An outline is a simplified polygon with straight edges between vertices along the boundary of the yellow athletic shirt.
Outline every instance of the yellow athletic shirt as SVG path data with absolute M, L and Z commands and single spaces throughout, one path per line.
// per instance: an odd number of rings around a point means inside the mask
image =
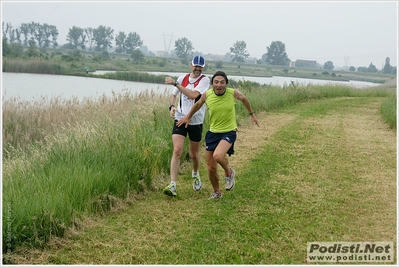
M 230 88 L 226 88 L 226 92 L 222 95 L 219 96 L 215 94 L 213 88 L 209 89 L 211 90 L 206 91 L 206 104 L 208 109 L 210 122 L 210 131 L 214 133 L 223 133 L 232 131 L 237 129 L 237 124 L 236 120 L 235 107 L 236 102 L 234 96 L 234 89 Z

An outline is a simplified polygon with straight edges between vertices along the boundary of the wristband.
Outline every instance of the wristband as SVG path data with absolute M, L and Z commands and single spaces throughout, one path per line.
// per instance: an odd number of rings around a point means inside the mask
M 176 81 L 175 80 L 174 86 L 176 87 L 179 83 Z
M 170 111 L 173 106 L 174 108 L 174 105 L 172 103 L 169 107 L 169 109 Z
M 253 112 L 249 113 L 249 115 L 251 116 L 255 113 Z

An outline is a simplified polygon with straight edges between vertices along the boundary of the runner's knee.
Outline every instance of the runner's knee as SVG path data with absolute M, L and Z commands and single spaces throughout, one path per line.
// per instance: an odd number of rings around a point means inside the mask
M 216 151 L 213 155 L 214 160 L 219 163 L 220 162 L 224 159 L 225 155 L 224 154 L 216 153 Z
M 173 153 L 176 157 L 181 157 L 183 150 L 182 148 L 178 147 L 176 148 L 174 148 Z

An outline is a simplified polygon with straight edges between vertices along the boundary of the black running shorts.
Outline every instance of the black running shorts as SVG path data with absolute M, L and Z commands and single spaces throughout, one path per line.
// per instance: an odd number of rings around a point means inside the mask
M 187 129 L 184 124 L 179 127 L 176 125 L 177 121 L 178 120 L 175 120 L 172 132 L 172 136 L 174 134 L 178 134 L 182 135 L 186 137 L 188 133 L 190 140 L 196 142 L 200 142 L 202 138 L 202 130 L 203 126 L 202 124 L 196 125 L 188 125 Z
M 233 131 L 225 133 L 213 133 L 209 131 L 208 130 L 205 136 L 206 148 L 207 151 L 214 151 L 218 145 L 221 140 L 225 140 L 233 145 L 230 148 L 227 152 L 230 156 L 235 153 L 234 152 L 234 143 L 236 139 L 237 135 L 236 136 L 236 131 Z

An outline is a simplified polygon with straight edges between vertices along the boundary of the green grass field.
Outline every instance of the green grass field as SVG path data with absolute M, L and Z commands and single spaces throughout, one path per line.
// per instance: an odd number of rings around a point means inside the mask
M 130 96 L 102 100 L 102 104 L 86 102 L 81 118 L 68 126 L 60 122 L 51 128 L 53 132 L 25 149 L 8 149 L 3 163 L 3 262 L 20 264 L 306 264 L 306 241 L 396 241 L 396 127 L 390 127 L 382 118 L 382 109 L 396 111 L 396 104 L 382 108 L 389 99 L 396 98 L 396 90 L 380 88 L 361 90 L 327 86 L 260 90 L 252 90 L 243 84 L 241 89 L 250 99 L 261 123 L 260 129 L 251 125 L 244 109 L 238 105 L 237 111 L 240 124 L 236 146 L 236 154 L 231 157 L 231 165 L 237 170 L 237 184 L 233 190 L 224 194 L 220 201 L 207 201 L 211 189 L 203 156 L 201 171 L 204 187 L 199 193 L 192 190 L 189 162 L 184 161 L 178 183 L 178 197 L 170 198 L 160 192 L 169 180 L 168 171 L 171 152 L 170 131 L 171 121 L 164 109 L 168 96 L 142 95 L 139 102 Z M 70 112 L 56 113 L 65 118 L 75 118 L 80 109 L 69 108 Z M 145 105 L 147 111 L 140 114 L 141 105 Z M 18 108 L 11 109 L 16 119 Z M 27 118 L 19 114 L 19 122 Z M 36 114 L 28 112 L 30 119 Z
M 390 130 L 381 120 L 377 114 L 382 98 L 342 98 L 312 101 L 273 112 L 260 114 L 261 130 L 246 123 L 237 143 L 236 155 L 232 156 L 232 166 L 237 166 L 237 186 L 230 192 L 225 193 L 220 201 L 207 201 L 211 188 L 203 168 L 204 189 L 198 193 L 192 190 L 188 163 L 179 179 L 178 197 L 172 198 L 163 195 L 160 191 L 167 180 L 158 181 L 153 192 L 146 192 L 128 200 L 129 204 L 102 216 L 90 217 L 81 228 L 69 233 L 67 239 L 55 239 L 43 250 L 30 250 L 26 259 L 19 258 L 20 263 L 64 264 L 306 264 L 306 243 L 312 241 L 360 241 L 396 241 L 396 141 L 395 132 Z M 252 153 L 246 148 L 242 145 L 253 145 Z

